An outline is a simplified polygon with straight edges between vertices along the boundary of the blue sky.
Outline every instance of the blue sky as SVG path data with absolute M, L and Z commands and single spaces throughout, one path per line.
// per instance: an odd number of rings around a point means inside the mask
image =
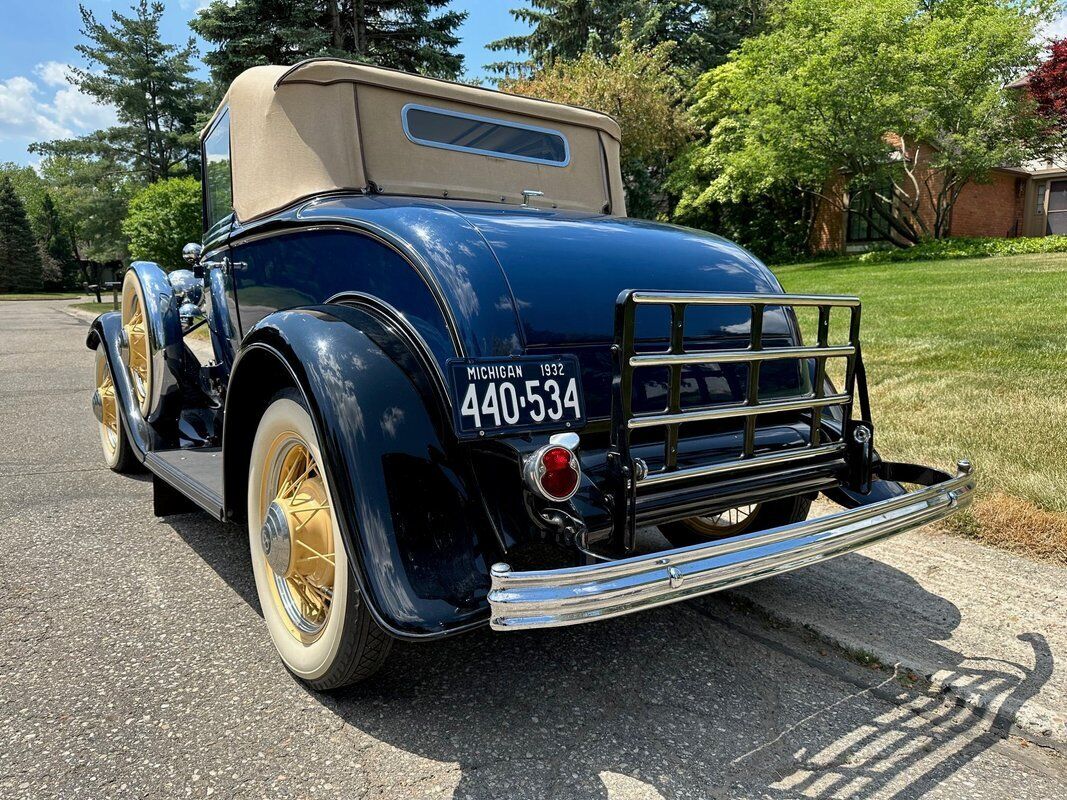
M 0 0 L 0 162 L 31 163 L 37 159 L 25 150 L 29 142 L 82 134 L 108 124 L 114 118 L 110 109 L 99 107 L 65 81 L 66 65 L 82 63 L 74 48 L 81 40 L 79 33 L 81 23 L 77 0 Z M 453 0 L 453 7 L 469 11 L 469 17 L 461 30 L 461 51 L 466 57 L 466 69 L 471 76 L 485 77 L 484 64 L 500 59 L 500 54 L 488 52 L 483 46 L 489 41 L 524 30 L 510 15 L 507 9 L 520 3 L 503 0 Z M 207 0 L 167 0 L 163 34 L 168 42 L 184 41 L 192 34 L 186 23 Z M 128 11 L 131 0 L 81 0 L 101 21 L 110 17 L 111 10 Z

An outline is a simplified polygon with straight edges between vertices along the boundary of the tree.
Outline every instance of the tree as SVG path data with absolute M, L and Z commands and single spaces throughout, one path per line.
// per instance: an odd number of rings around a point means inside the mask
M 26 292 L 39 291 L 42 287 L 42 267 L 37 243 L 34 237 L 25 208 L 10 179 L 5 176 L 0 179 L 0 292 Z
M 245 68 L 266 64 L 290 64 L 306 58 L 321 56 L 340 57 L 437 77 L 456 78 L 462 71 L 464 57 L 454 51 L 460 41 L 456 33 L 468 13 L 448 10 L 438 13 L 450 0 L 284 0 L 215 0 L 189 23 L 194 31 L 217 48 L 204 57 L 216 86 L 223 89 Z
M 82 33 L 89 42 L 76 46 L 88 63 L 87 68 L 73 68 L 71 82 L 96 101 L 115 106 L 119 124 L 76 139 L 33 144 L 31 150 L 42 154 L 81 157 L 95 156 L 123 167 L 147 183 L 195 170 L 199 145 L 195 125 L 202 108 L 204 85 L 193 77 L 192 60 L 197 52 L 192 38 L 182 47 L 162 42 L 159 27 L 164 10 L 163 3 L 138 0 L 128 17 L 113 11 L 110 27 L 98 21 L 90 10 L 80 6 L 83 23 Z
M 1007 0 L 794 0 L 776 12 L 768 32 L 746 40 L 727 63 L 705 74 L 696 87 L 693 114 L 706 136 L 688 157 L 688 185 L 676 211 L 689 215 L 714 202 L 748 201 L 774 191 L 800 189 L 843 211 L 858 191 L 878 199 L 865 205 L 864 213 L 888 231 L 893 242 L 906 244 L 947 235 L 952 207 L 966 184 L 987 180 L 992 168 L 1025 161 L 1033 152 L 1039 126 L 1028 99 L 1005 86 L 1036 58 L 1035 31 L 1048 10 L 1040 4 Z
M 79 279 L 78 268 L 70 235 L 71 226 L 64 220 L 50 193 L 46 191 L 43 197 L 40 226 L 38 236 L 46 278 L 56 285 L 57 289 L 70 288 L 77 285 Z
M 573 61 L 559 61 L 526 79 L 501 81 L 501 88 L 508 91 L 569 104 L 585 106 L 612 116 L 619 122 L 623 132 L 621 158 L 627 193 L 627 209 L 632 216 L 655 217 L 666 210 L 659 188 L 671 160 L 688 139 L 689 125 L 679 106 L 682 89 L 671 67 L 673 45 L 665 43 L 651 48 L 640 48 L 629 35 L 628 24 L 624 24 L 623 34 L 616 55 L 603 59 L 588 51 Z
M 44 159 L 41 164 L 41 173 L 58 205 L 63 211 L 62 216 L 76 260 L 84 263 L 90 260 L 105 262 L 124 259 L 126 255 L 126 240 L 121 227 L 129 198 L 139 184 L 119 165 L 105 158 L 64 155 L 54 155 Z M 85 275 L 85 279 L 94 284 L 92 277 Z
M 1060 39 L 1049 43 L 1047 58 L 1017 87 L 1026 90 L 1035 103 L 1040 117 L 1045 121 L 1047 137 L 1046 142 L 1049 146 L 1045 156 L 1051 160 L 1063 160 L 1067 151 L 1067 39 Z
M 507 76 L 528 74 L 556 61 L 576 58 L 588 51 L 604 58 L 618 52 L 623 24 L 628 23 L 637 42 L 648 47 L 673 41 L 672 59 L 674 66 L 693 76 L 721 63 L 743 38 L 759 30 L 765 18 L 768 0 L 529 0 L 529 5 L 511 9 L 512 16 L 531 27 L 529 34 L 508 37 L 488 43 L 488 49 L 496 51 L 513 50 L 525 55 L 525 60 L 496 62 L 488 67 Z
M 24 206 L 32 228 L 37 239 L 42 236 L 42 218 L 44 197 L 47 193 L 47 184 L 37 172 L 32 167 L 19 165 L 12 162 L 0 163 L 0 177 L 5 177 L 9 179 Z
M 121 226 L 128 239 L 131 258 L 156 262 L 169 271 L 186 267 L 181 255 L 184 244 L 201 239 L 201 191 L 199 181 L 191 177 L 181 177 L 158 182 L 142 189 L 130 199 L 128 215 Z

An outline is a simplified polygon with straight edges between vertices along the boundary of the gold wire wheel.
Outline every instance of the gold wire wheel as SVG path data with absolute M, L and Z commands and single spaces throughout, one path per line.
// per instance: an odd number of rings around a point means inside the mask
M 695 532 L 718 538 L 724 538 L 742 533 L 748 528 L 759 509 L 760 504 L 749 504 L 726 509 L 711 515 L 696 517 L 686 521 Z
M 284 432 L 274 439 L 268 451 L 260 497 L 264 522 L 261 534 L 262 548 L 271 579 L 271 598 L 286 621 L 290 633 L 299 641 L 306 644 L 318 638 L 326 625 L 333 602 L 335 574 L 335 530 L 326 485 L 320 469 L 307 443 L 296 432 Z
M 131 270 L 124 279 L 121 311 L 123 326 L 128 344 L 128 367 L 134 392 L 142 415 L 147 415 L 151 409 L 152 359 L 151 346 L 146 317 L 143 293 L 139 280 Z
M 116 396 L 111 374 L 106 359 L 102 353 L 98 353 L 96 360 L 96 379 L 97 391 L 100 401 L 100 428 L 102 445 L 109 463 L 113 461 L 120 445 L 121 435 Z

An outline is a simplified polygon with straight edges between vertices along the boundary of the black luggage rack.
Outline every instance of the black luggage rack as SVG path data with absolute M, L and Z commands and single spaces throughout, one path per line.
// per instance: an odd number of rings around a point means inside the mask
M 863 450 L 869 455 L 870 414 L 859 339 L 860 299 L 849 296 L 827 296 L 626 290 L 616 301 L 610 456 L 616 472 L 615 511 L 616 531 L 623 531 L 623 550 L 632 550 L 636 539 L 636 497 L 642 489 L 795 463 L 834 455 L 841 456 L 853 443 L 845 438 L 823 441 L 823 413 L 828 407 L 840 406 L 847 424 L 851 420 L 855 395 L 860 394 L 861 418 L 868 431 Z M 729 306 L 750 308 L 750 340 L 746 348 L 689 352 L 685 348 L 685 310 L 691 306 Z M 688 366 L 726 363 L 747 364 L 747 389 L 744 401 L 682 409 L 681 403 L 682 370 Z M 743 418 L 744 430 L 741 456 L 699 465 L 678 467 L 679 430 L 682 424 Z M 810 346 L 764 347 L 763 326 L 766 307 L 783 308 L 813 307 L 818 309 L 817 342 Z M 765 361 L 814 359 L 816 369 L 811 393 L 763 401 L 759 398 L 760 365 Z M 811 413 L 810 432 L 806 445 L 756 453 L 756 424 L 758 415 L 792 411 Z M 670 346 L 664 353 L 637 352 L 634 323 L 639 306 L 667 306 L 670 311 Z M 667 410 L 659 413 L 633 413 L 634 372 L 650 366 L 669 369 Z M 652 471 L 630 454 L 632 432 L 651 428 L 665 428 L 662 468 Z M 849 310 L 848 342 L 840 345 L 829 345 L 831 311 L 836 307 Z M 826 361 L 832 357 L 846 360 L 844 387 L 835 394 L 826 394 Z M 851 433 L 850 423 L 842 433 Z

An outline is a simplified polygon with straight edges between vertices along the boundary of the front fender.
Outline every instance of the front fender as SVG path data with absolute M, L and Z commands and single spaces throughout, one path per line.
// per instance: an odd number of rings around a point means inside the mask
M 239 456 L 241 420 L 248 416 L 242 406 L 264 396 L 265 357 L 280 365 L 302 393 L 316 427 L 340 525 L 360 589 L 375 619 L 389 632 L 404 639 L 442 636 L 488 620 L 489 566 L 499 553 L 466 451 L 454 440 L 442 392 L 417 345 L 403 337 L 402 327 L 366 309 L 331 304 L 279 312 L 262 319 L 246 336 L 232 373 L 225 411 L 224 460 L 226 467 L 226 505 L 232 516 L 239 516 L 247 493 L 247 459 Z
M 113 311 L 98 316 L 91 325 L 85 342 L 90 351 L 102 346 L 110 370 L 122 423 L 137 458 L 143 462 L 146 453 L 159 448 L 160 438 L 156 431 L 146 421 L 142 415 L 126 368 L 120 353 L 122 328 L 121 312 Z

